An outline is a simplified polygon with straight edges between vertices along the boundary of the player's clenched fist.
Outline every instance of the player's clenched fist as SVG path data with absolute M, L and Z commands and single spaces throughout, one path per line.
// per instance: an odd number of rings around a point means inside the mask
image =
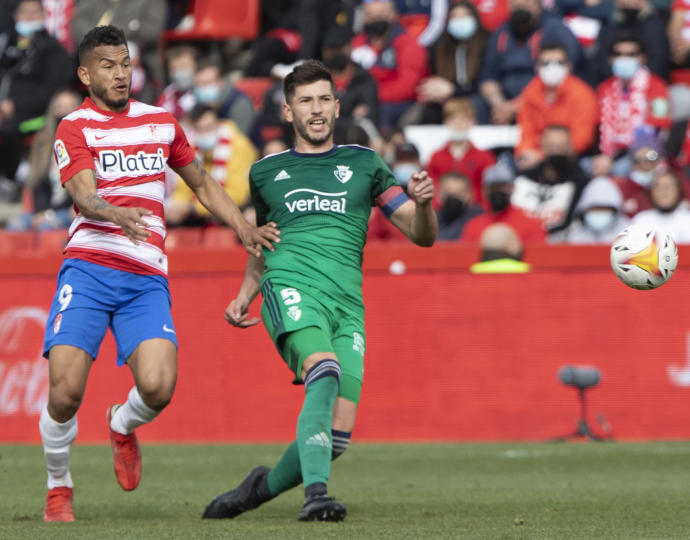
M 271 251 L 274 251 L 273 243 L 281 242 L 279 236 L 280 232 L 274 222 L 270 222 L 260 227 L 252 227 L 250 226 L 240 230 L 238 234 L 247 252 L 258 257 L 261 255 L 261 248 L 264 247 Z
M 148 225 L 143 217 L 153 214 L 151 211 L 140 207 L 118 207 L 115 211 L 115 217 L 113 221 L 116 225 L 120 226 L 124 234 L 135 244 L 139 241 L 144 241 L 152 234 L 146 228 Z
M 408 196 L 418 204 L 427 204 L 432 200 L 434 193 L 434 188 L 432 179 L 428 175 L 426 171 L 422 170 L 423 171 L 414 172 L 410 177 L 407 188 Z
M 235 327 L 244 328 L 256 325 L 259 321 L 258 317 L 248 318 L 248 302 L 247 302 L 238 298 L 232 300 L 226 309 L 225 314 L 225 318 L 228 323 Z

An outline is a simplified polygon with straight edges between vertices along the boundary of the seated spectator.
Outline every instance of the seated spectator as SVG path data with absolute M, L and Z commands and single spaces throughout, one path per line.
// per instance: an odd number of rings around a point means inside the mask
M 641 211 L 632 218 L 633 224 L 644 223 L 663 229 L 668 232 L 677 244 L 690 244 L 690 210 L 687 205 L 683 203 L 684 196 L 682 183 L 677 174 L 671 171 L 659 173 L 654 179 L 649 190 L 649 196 L 653 208 Z
M 520 169 L 526 169 L 536 166 L 543 158 L 540 147 L 543 132 L 548 125 L 565 125 L 569 130 L 574 152 L 579 155 L 583 153 L 592 146 L 598 121 L 598 106 L 595 93 L 586 83 L 571 74 L 572 66 L 568 59 L 566 49 L 561 44 L 543 44 L 537 60 L 538 69 L 537 74 L 526 87 L 521 96 L 517 114 L 517 123 L 521 131 L 520 141 L 515 150 L 516 160 Z
M 588 52 L 593 49 L 597 39 L 602 29 L 609 21 L 614 9 L 614 0 L 590 0 L 586 1 L 574 0 L 555 0 L 553 12 L 562 18 L 564 23 L 576 37 L 584 49 Z
M 30 151 L 28 161 L 29 169 L 24 188 L 23 201 L 24 211 L 7 221 L 7 229 L 12 231 L 39 230 L 47 230 L 68 228 L 73 218 L 72 201 L 61 183 L 59 171 L 54 157 L 53 148 L 58 122 L 81 104 L 82 99 L 80 95 L 70 90 L 64 90 L 56 93 L 51 100 L 46 113 L 44 127 L 36 133 Z
M 452 98 L 446 102 L 443 109 L 444 117 L 444 124 L 449 130 L 449 141 L 444 147 L 432 154 L 427 169 L 437 188 L 440 177 L 449 172 L 458 172 L 468 177 L 471 181 L 474 201 L 482 202 L 482 179 L 485 169 L 496 162 L 494 155 L 490 152 L 478 149 L 469 141 L 469 131 L 475 124 L 475 110 L 470 99 L 466 98 Z M 434 204 L 438 207 L 438 197 Z
M 222 76 L 221 69 L 218 63 L 210 59 L 200 60 L 194 78 L 194 96 L 197 104 L 208 105 L 216 109 L 220 118 L 226 118 L 233 121 L 243 134 L 249 134 L 254 120 L 254 110 L 250 98 L 243 92 L 236 88 L 226 79 Z
M 187 45 L 180 45 L 168 49 L 166 55 L 168 76 L 171 82 L 165 88 L 157 100 L 156 105 L 165 109 L 169 112 L 180 122 L 189 114 L 195 103 L 193 91 L 195 74 L 197 69 L 197 49 Z
M 504 223 L 515 230 L 523 244 L 533 242 L 544 242 L 546 236 L 541 221 L 528 215 L 521 209 L 511 204 L 511 197 L 513 193 L 515 173 L 505 162 L 500 161 L 485 171 L 483 181 L 483 192 L 485 212 L 469 220 L 464 227 L 461 237 L 461 241 L 478 242 L 483 231 L 489 226 L 495 223 Z
M 288 145 L 285 140 L 278 138 L 274 138 L 276 139 L 271 139 L 265 142 L 261 149 L 260 158 L 265 157 L 269 155 L 280 153 L 289 149 Z
M 439 193 L 440 207 L 437 213 L 439 225 L 437 239 L 441 241 L 446 240 L 458 240 L 467 221 L 472 218 L 482 213 L 481 206 L 475 202 L 471 182 L 468 177 L 456 172 L 448 172 L 440 177 L 439 186 Z
M 668 33 L 671 52 L 671 74 L 670 78 L 671 84 L 669 91 L 670 95 L 672 116 L 674 120 L 685 120 L 690 118 L 690 0 L 673 0 L 668 28 Z
M 351 60 L 351 38 L 350 31 L 343 27 L 335 27 L 325 34 L 322 52 L 322 57 L 326 66 L 332 74 L 337 98 L 340 103 L 339 119 L 335 127 L 335 144 L 342 144 L 346 142 L 348 130 L 354 125 L 358 119 L 368 118 L 375 126 L 378 122 L 378 90 L 376 82 L 370 74 L 362 67 Z
M 568 128 L 564 126 L 548 126 L 544 131 L 541 140 L 541 152 L 543 159 L 535 168 L 524 170 L 515 182 L 512 204 L 523 209 L 526 213 L 540 220 L 547 231 L 552 233 L 565 227 L 570 223 L 576 205 L 589 178 L 578 165 L 573 149 Z
M 422 105 L 417 123 L 425 124 L 442 123 L 442 105 L 450 98 L 454 96 L 478 96 L 478 77 L 489 34 L 480 22 L 476 7 L 468 0 L 453 2 L 449 11 L 445 30 L 432 50 L 432 67 L 433 75 L 423 80 L 418 88 L 418 102 Z M 479 119 L 480 123 L 488 123 L 489 119 L 488 117 Z
M 426 51 L 397 22 L 397 13 L 391 0 L 369 0 L 363 5 L 364 32 L 354 37 L 352 44 L 352 59 L 366 69 L 377 82 L 380 107 L 379 126 L 383 131 L 389 131 L 394 128 L 404 113 L 414 104 L 417 97 L 416 90 L 421 80 L 428 74 L 428 60 Z
M 493 32 L 507 21 L 509 17 L 509 0 L 471 0 L 476 7 L 482 24 L 489 32 Z M 451 4 L 455 3 L 458 0 L 451 0 Z
M 641 50 L 646 53 L 646 63 L 649 70 L 657 76 L 668 81 L 670 68 L 670 48 L 664 20 L 661 15 L 657 13 L 649 0 L 615 0 L 615 8 L 613 16 L 609 24 L 602 29 L 595 45 L 596 54 L 591 63 L 594 72 L 593 81 L 596 85 L 609 78 L 612 74 L 609 56 L 613 43 L 621 32 L 636 36 L 641 46 Z
M 30 121 L 44 114 L 55 91 L 68 85 L 75 78 L 71 59 L 63 47 L 44 30 L 44 14 L 40 0 L 19 0 L 14 11 L 15 28 L 0 36 L 0 86 L 0 177 L 6 177 L 0 188 L 0 199 L 11 201 L 21 194 L 17 184 L 12 182 L 24 148 L 22 142 L 26 134 L 36 130 Z
M 190 114 L 193 130 L 190 137 L 200 156 L 204 167 L 211 177 L 221 185 L 240 209 L 246 206 L 250 197 L 248 174 L 251 166 L 258 156 L 257 151 L 248 139 L 231 120 L 219 118 L 216 110 L 208 105 L 197 105 Z M 209 212 L 202 206 L 186 183 L 178 181 L 170 198 L 166 203 L 166 222 L 170 225 L 198 225 L 206 223 L 210 216 Z
M 549 241 L 554 243 L 561 242 L 572 244 L 611 244 L 620 231 L 621 231 L 631 223 L 622 211 L 623 199 L 622 193 L 614 181 L 606 177 L 598 177 L 591 180 L 584 189 L 574 214 L 574 218 L 568 227 L 549 236 Z
M 129 51 L 132 74 L 131 85 L 130 90 L 132 98 L 148 104 L 154 103 L 156 91 L 152 82 L 148 74 L 144 68 L 141 59 L 138 45 L 134 42 L 128 41 L 127 46 Z
M 660 78 L 650 72 L 646 65 L 646 59 L 640 40 L 633 34 L 624 33 L 616 35 L 611 42 L 609 58 L 614 75 L 602 83 L 597 89 L 600 113 L 599 149 L 602 155 L 593 162 L 592 176 L 612 174 L 619 177 L 627 174 L 627 162 L 619 162 L 620 157 L 624 157 L 633 141 L 635 128 L 642 125 L 651 126 L 659 130 L 669 128 L 670 122 L 668 91 L 666 83 Z
M 416 38 L 420 46 L 427 48 L 434 44 L 438 39 L 444 27 L 448 8 L 448 0 L 395 0 L 396 9 L 399 15 L 399 21 L 409 34 Z
M 521 261 L 523 254 L 523 246 L 515 230 L 504 223 L 495 223 L 487 227 L 482 233 L 479 241 L 480 247 L 480 262 L 473 264 L 469 269 L 471 273 L 478 274 L 513 273 L 525 273 L 531 271 L 531 265 Z
M 555 17 L 547 13 L 543 13 L 539 0 L 509 0 L 510 20 L 497 29 L 490 37 L 480 76 L 480 93 L 490 108 L 492 122 L 496 124 L 511 124 L 516 114 L 520 94 L 534 75 L 537 52 L 543 43 L 559 43 L 563 45 L 578 75 L 584 71 L 583 62 L 584 58 L 582 48 L 571 32 Z

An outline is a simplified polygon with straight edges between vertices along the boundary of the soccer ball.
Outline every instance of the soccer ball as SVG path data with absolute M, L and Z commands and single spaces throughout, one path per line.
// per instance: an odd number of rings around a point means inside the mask
M 673 274 L 678 262 L 678 251 L 674 241 L 668 233 L 657 227 L 645 224 L 635 224 L 626 228 L 618 234 L 611 247 L 610 260 L 613 271 L 622 282 L 631 288 L 645 290 L 654 289 L 664 284 Z

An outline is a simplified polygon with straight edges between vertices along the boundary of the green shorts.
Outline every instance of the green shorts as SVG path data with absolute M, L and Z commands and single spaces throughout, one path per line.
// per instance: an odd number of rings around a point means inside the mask
M 317 352 L 333 352 L 340 364 L 342 373 L 339 395 L 358 404 L 363 375 L 363 360 L 365 349 L 365 337 L 363 319 L 363 312 L 345 309 L 329 298 L 322 295 L 317 299 L 313 291 L 300 290 L 267 279 L 262 286 L 263 303 L 261 310 L 262 319 L 277 349 L 295 376 L 295 383 L 301 383 L 302 362 L 311 354 Z M 297 332 L 306 329 L 313 329 L 308 332 Z

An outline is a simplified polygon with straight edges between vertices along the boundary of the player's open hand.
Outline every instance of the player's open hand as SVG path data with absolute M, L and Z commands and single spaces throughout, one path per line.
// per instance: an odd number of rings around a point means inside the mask
M 428 175 L 426 171 L 422 170 L 413 173 L 408 182 L 407 189 L 409 197 L 413 199 L 418 205 L 425 205 L 430 203 L 434 195 L 434 188 L 432 179 Z
M 250 226 L 237 233 L 247 252 L 259 258 L 262 252 L 261 249 L 263 247 L 271 251 L 275 249 L 273 244 L 280 242 L 279 236 L 280 232 L 274 222 L 270 222 L 260 227 L 254 227 Z
M 151 215 L 153 211 L 139 207 L 118 207 L 115 212 L 115 217 L 113 221 L 116 225 L 120 226 L 124 234 L 136 245 L 140 241 L 144 241 L 152 234 L 146 228 L 148 225 L 145 220 L 145 216 Z
M 225 318 L 227 322 L 233 326 L 240 328 L 245 328 L 259 324 L 259 319 L 256 317 L 249 318 L 248 313 L 248 302 L 247 302 L 238 298 L 232 300 L 225 311 Z

